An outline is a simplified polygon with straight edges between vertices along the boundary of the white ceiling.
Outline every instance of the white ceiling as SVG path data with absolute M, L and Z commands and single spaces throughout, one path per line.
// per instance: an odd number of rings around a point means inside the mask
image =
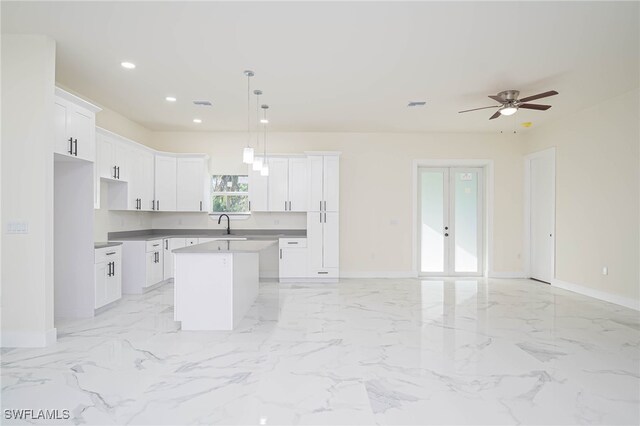
M 521 122 L 533 121 L 535 126 L 608 99 L 639 86 L 639 2 L 563 2 L 425 3 L 413 2 L 299 3 L 125 2 L 2 2 L 2 33 L 46 33 L 57 41 L 57 82 L 154 130 L 236 131 L 246 129 L 246 81 L 242 70 L 254 69 L 253 87 L 264 90 L 263 102 L 271 104 L 272 129 L 279 131 L 360 131 L 383 132 L 442 131 L 494 131 L 518 129 Z M 487 95 L 506 89 L 519 89 L 524 96 L 554 89 L 561 94 L 544 100 L 554 107 L 545 112 L 520 110 L 515 116 L 488 121 L 493 109 L 458 115 L 457 110 L 493 105 Z M 210 99 L 214 105 L 208 109 L 191 105 L 193 99 Z M 426 99 L 427 107 L 409 109 L 407 102 Z M 130 72 L 119 66 L 125 59 L 138 65 Z M 174 105 L 164 101 L 166 94 L 178 97 Z M 191 122 L 196 115 L 204 120 L 199 126 Z

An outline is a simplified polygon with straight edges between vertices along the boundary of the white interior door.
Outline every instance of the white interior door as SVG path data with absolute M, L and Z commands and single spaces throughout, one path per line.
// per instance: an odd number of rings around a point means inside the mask
M 420 274 L 424 276 L 480 276 L 483 272 L 483 198 L 483 174 L 481 168 L 420 168 L 419 173 L 419 252 Z
M 554 278 L 555 272 L 555 155 L 553 151 L 546 151 L 530 158 L 529 162 L 530 192 L 530 270 L 532 278 L 549 283 Z

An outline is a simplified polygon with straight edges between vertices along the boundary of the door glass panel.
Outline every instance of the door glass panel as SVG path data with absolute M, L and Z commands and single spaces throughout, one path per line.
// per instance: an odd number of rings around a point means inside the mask
M 431 171 L 421 170 L 420 175 L 421 207 L 420 211 L 421 217 L 421 241 L 420 259 L 422 272 L 444 272 L 445 268 L 445 264 L 444 237 L 443 233 L 444 225 L 444 202 L 445 196 L 444 191 L 445 177 L 445 173 L 441 171 Z
M 454 254 L 455 256 L 455 272 L 476 272 L 479 270 L 478 235 L 479 230 L 478 215 L 478 173 L 473 171 L 454 171 L 454 178 L 455 196 L 454 203 L 455 218 L 454 216 L 455 242 Z

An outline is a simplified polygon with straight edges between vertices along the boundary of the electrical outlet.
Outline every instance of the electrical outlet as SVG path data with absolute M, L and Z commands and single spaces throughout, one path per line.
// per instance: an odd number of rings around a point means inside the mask
M 29 232 L 28 222 L 22 221 L 11 221 L 7 223 L 7 234 L 28 234 Z
M 602 275 L 608 275 L 608 266 L 607 268 L 606 266 L 602 268 Z

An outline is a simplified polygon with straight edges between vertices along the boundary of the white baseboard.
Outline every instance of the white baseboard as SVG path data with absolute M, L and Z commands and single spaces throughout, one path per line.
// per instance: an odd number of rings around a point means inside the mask
M 488 277 L 491 278 L 500 278 L 521 279 L 528 278 L 526 273 L 524 272 L 500 272 L 492 271 L 488 273 Z
M 44 332 L 30 332 L 8 331 L 1 331 L 1 346 L 4 348 L 9 348 L 18 347 L 22 348 L 35 347 L 44 347 L 49 346 L 55 343 L 57 339 L 57 332 L 56 328 L 54 328 Z
M 410 271 L 344 271 L 340 270 L 340 278 L 417 278 L 417 273 Z
M 640 311 L 640 301 L 606 292 L 590 288 L 585 286 L 556 279 L 552 279 L 551 284 L 552 286 L 573 292 L 611 303 L 623 306 L 635 310 Z

